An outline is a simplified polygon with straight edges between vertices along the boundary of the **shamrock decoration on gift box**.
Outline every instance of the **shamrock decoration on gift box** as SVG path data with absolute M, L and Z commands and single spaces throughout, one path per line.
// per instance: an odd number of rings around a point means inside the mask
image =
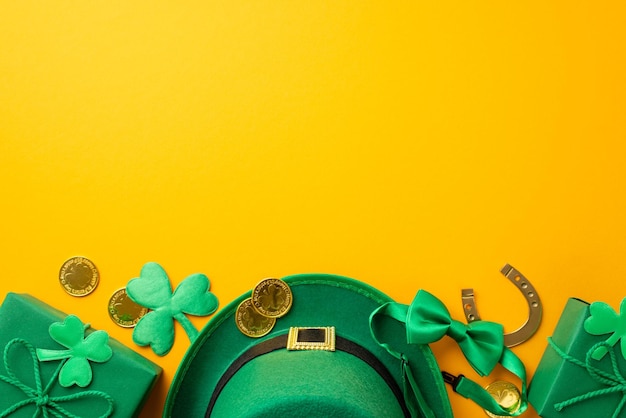
M 53 340 L 67 348 L 66 350 L 37 349 L 36 353 L 40 361 L 64 360 L 59 376 L 59 383 L 66 388 L 74 384 L 84 388 L 90 384 L 93 376 L 90 361 L 100 363 L 108 361 L 112 355 L 112 348 L 108 345 L 109 335 L 103 330 L 96 331 L 85 337 L 84 333 L 90 324 L 83 325 L 79 318 L 73 315 L 68 315 L 62 323 L 58 322 L 52 324 L 49 329 L 49 333 Z
M 80 360 L 71 365 L 70 360 L 82 357 L 69 354 L 76 349 L 81 352 L 84 347 L 87 352 L 86 357 L 92 357 L 93 353 L 98 357 L 108 351 L 102 347 L 108 346 L 92 339 L 86 342 L 89 337 L 83 341 L 81 334 L 80 338 L 73 338 L 68 350 L 46 350 L 36 349 L 26 340 L 16 338 L 8 342 L 4 349 L 3 358 L 6 375 L 0 374 L 0 381 L 11 386 L 22 394 L 22 398 L 6 409 L 0 411 L 0 417 L 10 416 L 14 413 L 20 416 L 28 415 L 35 417 L 79 417 L 73 412 L 78 405 L 88 403 L 92 417 L 106 418 L 112 415 L 114 408 L 114 400 L 110 395 L 98 390 L 88 390 L 62 395 L 50 395 L 51 390 L 54 386 L 60 369 L 68 370 L 73 369 L 84 371 L 86 366 L 91 377 L 91 368 Z M 70 358 L 66 363 L 61 363 L 47 383 L 44 379 L 37 356 L 43 356 L 44 360 L 50 360 Z M 72 338 L 79 336 L 74 325 L 70 325 Z M 21 358 L 27 361 L 19 361 L 14 365 L 12 360 Z M 4 387 L 0 387 L 0 393 L 5 396 Z M 33 415 L 29 413 L 28 408 L 36 410 Z M 75 324 L 76 317 L 69 322 Z M 68 334 L 60 338 L 65 341 Z M 52 355 L 48 359 L 47 354 Z
M 193 274 L 184 279 L 173 292 L 168 275 L 160 265 L 152 261 L 143 266 L 139 278 L 132 279 L 127 285 L 126 290 L 130 298 L 135 302 L 152 310 L 139 320 L 133 332 L 133 341 L 140 346 L 150 345 L 155 354 L 162 356 L 166 355 L 172 348 L 174 341 L 174 319 L 180 323 L 192 342 L 197 338 L 198 332 L 186 315 L 205 316 L 214 312 L 218 306 L 217 297 L 209 291 L 210 283 L 208 277 L 200 273 Z
M 602 345 L 596 348 L 591 357 L 596 360 L 600 360 L 607 354 L 608 350 L 607 346 L 612 348 L 621 338 L 621 350 L 622 354 L 626 359 L 626 341 L 624 337 L 626 337 L 626 297 L 621 302 L 619 315 L 611 306 L 603 302 L 595 302 L 590 305 L 590 317 L 585 320 L 584 324 L 584 328 L 589 334 L 598 335 L 611 334 L 606 341 L 607 345 Z
M 0 412 L 0 417 L 11 415 L 17 411 L 27 414 L 23 409 L 34 408 L 35 412 L 33 417 L 78 417 L 73 411 L 78 405 L 88 403 L 92 416 L 103 418 L 110 417 L 114 409 L 114 400 L 110 395 L 99 390 L 74 391 L 70 394 L 52 395 L 51 391 L 57 380 L 62 387 L 69 387 L 75 384 L 83 388 L 90 385 L 93 375 L 90 362 L 105 363 L 114 355 L 109 343 L 109 335 L 104 331 L 95 331 L 85 337 L 85 331 L 90 324 L 83 324 L 77 316 L 69 315 L 61 322 L 55 322 L 49 326 L 49 337 L 67 349 L 46 349 L 36 348 L 25 340 L 18 338 L 8 341 L 3 352 L 3 361 L 6 375 L 0 374 L 0 381 L 15 388 L 22 398 L 18 398 L 17 402 Z M 39 362 L 62 360 L 46 384 Z M 0 388 L 0 394 L 5 395 L 4 388 Z

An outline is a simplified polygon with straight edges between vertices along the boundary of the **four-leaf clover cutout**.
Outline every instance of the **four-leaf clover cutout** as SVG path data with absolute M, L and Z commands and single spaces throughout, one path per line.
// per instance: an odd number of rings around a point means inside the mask
M 155 354 L 162 356 L 167 354 L 172 348 L 174 341 L 174 319 L 180 323 L 192 342 L 197 338 L 198 332 L 186 315 L 205 316 L 215 312 L 218 306 L 217 297 L 209 291 L 210 281 L 204 274 L 198 273 L 190 275 L 181 282 L 173 293 L 168 275 L 160 265 L 152 261 L 143 266 L 139 278 L 132 279 L 126 286 L 126 292 L 133 301 L 152 310 L 140 319 L 133 332 L 133 341 L 140 346 L 150 345 Z
M 49 333 L 52 339 L 68 349 L 63 350 L 37 349 L 37 357 L 42 361 L 65 360 L 59 375 L 59 383 L 66 388 L 75 384 L 81 387 L 86 387 L 92 382 L 92 372 L 90 362 L 102 363 L 108 361 L 112 355 L 112 348 L 108 345 L 109 335 L 104 331 L 100 330 L 92 333 L 85 337 L 85 330 L 90 326 L 82 323 L 79 318 L 73 315 L 68 315 L 63 322 L 54 322 L 49 329 Z
M 585 320 L 584 324 L 584 328 L 589 334 L 596 335 L 600 335 L 612 333 L 606 341 L 609 347 L 613 347 L 621 338 L 621 349 L 622 355 L 626 358 L 626 321 L 626 297 L 621 301 L 620 312 L 618 315 L 613 308 L 604 302 L 595 302 L 590 305 L 590 317 Z M 607 354 L 608 350 L 606 346 L 599 346 L 592 354 L 592 358 L 596 360 L 600 360 Z

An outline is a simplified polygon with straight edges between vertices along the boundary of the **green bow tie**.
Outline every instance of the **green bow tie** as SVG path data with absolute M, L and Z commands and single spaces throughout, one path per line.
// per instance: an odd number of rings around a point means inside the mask
M 468 325 L 451 318 L 449 312 L 441 301 L 426 291 L 420 289 L 410 306 L 394 302 L 385 303 L 372 312 L 369 319 L 371 335 L 378 344 L 399 360 L 402 364 L 405 402 L 411 412 L 411 416 L 422 416 L 428 418 L 437 418 L 429 406 L 409 364 L 411 359 L 406 357 L 399 348 L 392 345 L 387 337 L 388 318 L 401 323 L 406 330 L 407 343 L 426 346 L 448 335 L 457 342 L 470 365 L 481 375 L 488 375 L 498 363 L 521 380 L 522 386 L 520 408 L 511 414 L 504 409 L 479 385 L 461 375 L 455 387 L 455 391 L 472 400 L 485 409 L 500 416 L 518 416 L 527 409 L 526 382 L 526 373 L 523 363 L 513 352 L 504 347 L 503 325 L 485 321 L 475 321 Z
M 485 321 L 476 321 L 467 325 L 451 318 L 450 313 L 442 302 L 427 291 L 420 290 L 409 307 L 406 318 L 407 332 L 407 342 L 414 344 L 429 344 L 439 340 L 447 335 L 454 339 L 458 344 L 469 363 L 481 376 L 489 375 L 501 358 L 504 345 L 504 332 L 501 324 Z

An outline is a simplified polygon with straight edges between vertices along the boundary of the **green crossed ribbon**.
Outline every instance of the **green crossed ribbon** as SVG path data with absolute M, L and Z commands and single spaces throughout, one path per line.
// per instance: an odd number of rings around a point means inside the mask
M 626 404 L 626 379 L 620 372 L 615 353 L 611 348 L 611 342 L 600 342 L 591 347 L 588 351 L 584 362 L 566 353 L 555 344 L 552 338 L 548 338 L 549 343 L 559 356 L 569 362 L 587 370 L 588 374 L 596 381 L 601 384 L 605 385 L 605 387 L 578 395 L 564 401 L 558 402 L 554 406 L 557 411 L 561 411 L 567 407 L 577 403 L 598 397 L 615 393 L 621 393 L 622 396 L 611 418 L 617 418 L 620 414 Z M 602 370 L 596 367 L 592 364 L 592 360 L 596 360 L 596 355 L 599 350 L 604 353 L 608 353 L 610 358 L 612 374 Z
M 63 396 L 50 396 L 49 392 L 56 381 L 63 363 L 59 366 L 45 388 L 42 382 L 40 367 L 35 348 L 25 340 L 17 338 L 8 342 L 4 350 L 3 356 L 4 366 L 7 376 L 0 375 L 0 380 L 18 389 L 26 395 L 26 399 L 17 402 L 0 413 L 0 418 L 4 418 L 21 409 L 30 405 L 35 407 L 33 418 L 41 416 L 45 418 L 81 418 L 67 409 L 65 405 L 70 406 L 72 401 L 87 399 L 91 401 L 100 399 L 106 402 L 107 408 L 98 418 L 103 418 L 111 416 L 114 402 L 111 396 L 101 391 L 89 390 Z M 12 367 L 9 357 L 13 347 L 21 347 L 26 349 L 32 360 L 35 387 L 30 387 L 19 379 Z
M 504 336 L 502 324 L 485 321 L 475 321 L 468 324 L 452 319 L 449 312 L 443 303 L 428 291 L 420 290 L 409 306 L 390 301 L 376 309 L 370 316 L 370 330 L 375 341 L 402 362 L 405 399 L 411 412 L 419 411 L 421 415 L 429 418 L 435 416 L 424 400 L 423 395 L 412 374 L 407 357 L 382 339 L 385 334 L 384 318 L 388 317 L 405 325 L 406 331 L 406 340 L 408 344 L 425 345 L 436 342 L 447 335 L 453 338 L 458 344 L 469 363 L 476 372 L 482 376 L 489 375 L 498 363 L 521 379 L 522 387 L 520 408 L 512 413 L 503 409 L 484 389 L 474 382 L 462 377 L 455 386 L 455 390 L 462 395 L 473 400 L 484 408 L 499 415 L 514 416 L 520 415 L 527 409 L 526 390 L 526 373 L 523 363 L 514 353 L 504 346 Z

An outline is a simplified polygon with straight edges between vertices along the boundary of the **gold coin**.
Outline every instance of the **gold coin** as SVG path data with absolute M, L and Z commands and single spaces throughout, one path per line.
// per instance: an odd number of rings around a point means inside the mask
M 253 307 L 251 298 L 247 298 L 240 303 L 236 311 L 235 318 L 236 324 L 238 328 L 244 335 L 255 338 L 261 337 L 269 333 L 276 323 L 276 319 L 264 316 L 257 312 Z
M 109 301 L 108 306 L 109 317 L 118 325 L 125 328 L 133 328 L 137 323 L 148 311 L 148 309 L 131 300 L 127 294 L 125 288 L 121 288 L 114 292 Z
M 278 318 L 282 317 L 290 310 L 293 299 L 292 293 L 288 285 L 282 280 L 273 278 L 269 278 L 263 280 L 255 286 L 252 292 L 252 302 L 255 309 L 261 314 L 267 317 Z
M 97 286 L 99 281 L 99 273 L 94 263 L 85 257 L 72 257 L 64 262 L 59 273 L 59 279 L 62 286 L 69 295 L 80 297 L 85 296 L 93 292 Z
M 521 396 L 517 387 L 512 383 L 505 381 L 497 381 L 488 385 L 485 389 L 496 401 L 500 406 L 508 412 L 512 413 L 518 410 L 521 405 Z M 485 411 L 489 417 L 494 418 L 506 417 L 507 416 L 496 415 L 486 410 Z

